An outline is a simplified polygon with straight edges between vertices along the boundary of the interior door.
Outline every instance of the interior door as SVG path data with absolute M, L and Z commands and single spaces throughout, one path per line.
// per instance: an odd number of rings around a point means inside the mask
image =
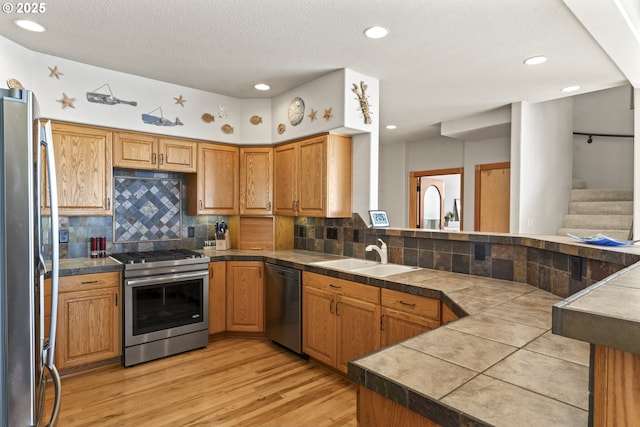
M 490 232 L 509 232 L 510 212 L 510 162 L 476 165 L 475 178 L 475 231 Z

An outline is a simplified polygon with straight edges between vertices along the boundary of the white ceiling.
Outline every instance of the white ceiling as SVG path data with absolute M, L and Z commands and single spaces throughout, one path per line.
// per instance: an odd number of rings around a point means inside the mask
M 46 2 L 46 13 L 34 17 L 49 29 L 44 33 L 29 33 L 10 23 L 18 15 L 3 13 L 0 17 L 0 35 L 32 50 L 88 64 L 239 98 L 271 97 L 341 68 L 348 68 L 380 80 L 381 101 L 379 122 L 381 142 L 418 141 L 439 132 L 439 122 L 472 115 L 518 101 L 537 102 L 568 96 L 559 90 L 574 83 L 582 87 L 580 94 L 628 83 L 625 76 L 593 39 L 562 0 L 245 0 L 240 1 L 206 0 L 55 0 Z M 367 40 L 361 32 L 370 25 L 382 25 L 390 30 L 389 37 L 379 40 Z M 533 67 L 523 65 L 524 58 L 541 54 L 548 56 L 547 63 Z M 257 82 L 270 83 L 272 90 L 263 94 L 252 87 Z M 395 132 L 384 129 L 385 124 L 397 124 Z M 620 0 L 584 0 L 613 3 Z

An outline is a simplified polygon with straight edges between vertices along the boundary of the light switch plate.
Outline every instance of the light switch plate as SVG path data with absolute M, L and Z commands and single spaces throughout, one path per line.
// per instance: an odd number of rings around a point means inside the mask
M 69 231 L 67 230 L 61 230 L 63 229 L 59 230 L 59 243 L 68 243 L 69 241 Z

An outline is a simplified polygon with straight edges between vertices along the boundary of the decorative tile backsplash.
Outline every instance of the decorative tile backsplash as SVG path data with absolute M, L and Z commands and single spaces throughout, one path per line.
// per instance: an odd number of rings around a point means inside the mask
M 150 241 L 177 240 L 181 239 L 181 181 L 177 179 L 159 178 L 146 178 L 123 176 L 115 176 L 114 181 L 114 198 L 113 239 L 115 243 Z

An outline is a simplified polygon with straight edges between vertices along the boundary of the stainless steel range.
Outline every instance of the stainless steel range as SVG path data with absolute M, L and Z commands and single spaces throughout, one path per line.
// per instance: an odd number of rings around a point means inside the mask
M 209 316 L 208 297 L 208 265 L 210 258 L 202 254 L 187 249 L 124 253 L 110 256 L 124 265 L 123 294 L 123 365 L 129 366 L 198 348 L 206 347 L 208 340 L 208 320 Z

